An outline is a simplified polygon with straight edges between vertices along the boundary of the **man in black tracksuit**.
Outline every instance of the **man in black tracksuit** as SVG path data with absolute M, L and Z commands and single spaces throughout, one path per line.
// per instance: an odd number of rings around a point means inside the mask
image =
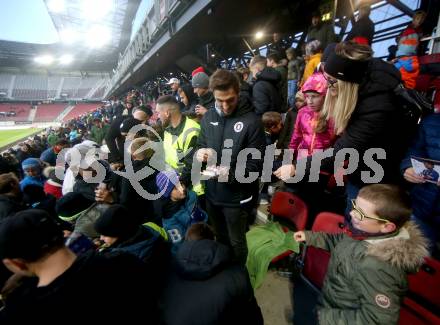
M 198 142 L 198 151 L 196 156 L 199 161 L 206 162 L 208 166 L 214 165 L 219 167 L 220 176 L 206 181 L 206 202 L 208 214 L 216 231 L 219 241 L 227 245 L 232 246 L 236 260 L 244 265 L 247 257 L 247 247 L 245 234 L 247 226 L 247 218 L 253 206 L 253 196 L 257 192 L 258 178 L 262 170 L 265 140 L 264 131 L 261 121 L 254 112 L 254 108 L 247 98 L 239 98 L 239 82 L 237 77 L 229 71 L 219 70 L 210 78 L 210 87 L 213 91 L 216 102 L 215 109 L 208 110 L 201 122 L 201 129 Z M 244 149 L 259 153 L 252 155 L 242 153 L 239 160 L 239 153 Z M 217 159 L 212 154 L 212 150 L 217 153 Z M 230 156 L 230 164 L 227 160 L 228 155 Z M 249 178 L 243 182 L 243 177 Z

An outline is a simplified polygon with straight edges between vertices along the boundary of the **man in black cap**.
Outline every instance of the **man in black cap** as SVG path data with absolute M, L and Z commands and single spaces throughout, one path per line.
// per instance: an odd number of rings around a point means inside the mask
M 128 132 L 132 126 L 137 125 L 132 121 L 136 120 L 140 122 L 138 124 L 148 124 L 148 120 L 153 114 L 151 107 L 148 105 L 146 106 L 141 106 L 137 108 L 133 111 L 132 115 L 128 116 L 127 115 L 119 117 L 113 120 L 107 133 L 105 139 L 107 145 L 110 152 L 109 157 L 109 162 L 113 164 L 122 164 L 124 155 L 124 142 L 125 138 L 123 133 L 128 133 Z M 121 127 L 125 126 L 123 130 L 126 132 L 121 132 Z M 130 128 L 126 127 L 130 126 Z
M 145 271 L 141 262 L 131 255 L 122 253 L 107 255 L 90 252 L 77 257 L 65 244 L 62 231 L 45 211 L 35 209 L 22 211 L 0 224 L 0 258 L 5 266 L 17 276 L 23 277 L 20 284 L 5 296 L 5 308 L 0 311 L 0 324 L 23 324 L 27 322 L 52 324 L 64 321 L 67 317 L 72 324 L 87 321 L 113 323 L 122 319 L 129 323 L 134 321 L 141 310 L 146 316 L 146 323 L 154 324 L 156 320 L 154 305 L 149 299 L 147 279 L 144 275 Z

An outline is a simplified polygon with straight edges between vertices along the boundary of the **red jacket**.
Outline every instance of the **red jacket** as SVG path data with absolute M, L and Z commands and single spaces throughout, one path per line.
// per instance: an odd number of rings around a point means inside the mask
M 49 180 L 46 181 L 44 185 L 44 191 L 46 194 L 50 194 L 54 196 L 57 200 L 58 199 L 62 197 L 62 185 L 60 184 L 58 184 L 49 179 Z

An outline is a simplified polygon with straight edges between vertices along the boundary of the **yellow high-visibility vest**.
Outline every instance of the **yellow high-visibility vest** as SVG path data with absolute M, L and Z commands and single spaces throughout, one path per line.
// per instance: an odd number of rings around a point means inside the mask
M 190 142 L 194 136 L 198 136 L 200 132 L 200 125 L 196 122 L 186 117 L 184 128 L 177 138 L 170 133 L 166 131 L 164 133 L 164 141 L 163 141 L 165 156 L 165 162 L 171 167 L 181 174 L 185 163 L 179 161 L 179 156 L 181 158 L 185 157 L 188 151 Z M 201 183 L 193 184 L 193 190 L 199 195 L 204 194 L 204 190 Z

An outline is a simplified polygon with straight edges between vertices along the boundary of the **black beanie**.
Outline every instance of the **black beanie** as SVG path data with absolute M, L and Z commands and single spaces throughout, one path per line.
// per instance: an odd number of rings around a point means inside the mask
M 145 113 L 150 117 L 153 115 L 153 110 L 151 106 L 149 105 L 141 105 L 135 109 L 141 111 Z
M 96 202 L 87 198 L 81 194 L 76 192 L 70 192 L 65 195 L 58 200 L 56 206 L 56 211 L 59 217 L 64 220 L 63 217 L 68 218 L 73 216 L 85 210 Z
M 352 60 L 348 58 L 343 57 L 338 54 L 333 50 L 325 61 L 324 69 L 326 73 L 337 79 L 344 81 L 360 84 L 364 77 L 370 60 L 364 61 L 356 60 Z
M 125 239 L 135 234 L 139 226 L 139 220 L 133 216 L 133 214 L 128 211 L 129 210 L 122 205 L 116 204 L 111 206 L 104 212 L 102 216 L 97 219 L 94 226 L 96 231 L 100 234 L 105 236 Z
M 335 52 L 335 50 L 337 43 L 331 43 L 329 44 L 328 44 L 326 48 L 325 48 L 321 57 L 321 62 L 323 62 L 325 63 L 329 57 L 331 53 Z
M 33 262 L 44 256 L 45 252 L 49 249 L 58 245 L 62 245 L 64 241 L 63 237 L 63 233 L 59 225 L 46 211 L 38 209 L 29 209 L 17 213 L 3 220 L 0 224 L 0 259 L 7 258 L 21 258 L 29 262 Z
M 133 127 L 142 123 L 138 120 L 132 117 L 128 117 L 130 118 L 127 118 L 121 123 L 120 128 L 120 132 L 123 133 L 128 133 L 132 127 Z

